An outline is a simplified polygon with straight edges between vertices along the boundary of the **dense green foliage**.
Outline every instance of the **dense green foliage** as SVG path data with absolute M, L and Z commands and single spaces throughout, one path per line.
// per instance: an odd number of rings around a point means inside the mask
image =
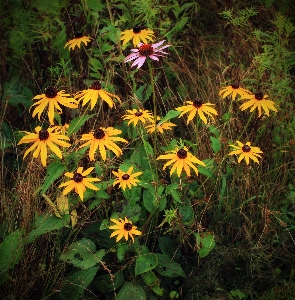
M 295 237 L 295 109 L 295 5 L 290 1 L 235 1 L 67 0 L 1 0 L 0 5 L 0 34 L 1 38 L 0 65 L 0 147 L 1 161 L 0 184 L 0 286 L 2 299 L 121 299 L 295 299 Z M 33 132 L 37 126 L 50 127 L 46 112 L 40 119 L 32 116 L 32 98 L 43 93 L 49 85 L 73 95 L 89 88 L 94 80 L 99 80 L 103 90 L 120 98 L 112 109 L 100 99 L 92 110 L 86 105 L 72 109 L 63 107 L 63 114 L 54 113 L 55 125 L 69 124 L 66 134 L 72 147 L 62 149 L 62 159 L 49 152 L 46 166 L 30 154 L 24 158 L 24 152 L 30 145 L 17 145 L 27 132 Z M 156 42 L 166 40 L 171 46 L 165 49 L 169 54 L 157 61 L 147 60 L 141 68 L 133 68 L 123 61 L 133 47 L 131 42 L 122 47 L 121 33 L 136 26 L 153 30 Z M 121 137 L 129 142 L 119 144 L 123 152 L 121 156 L 108 150 L 106 161 L 97 150 L 95 161 L 91 161 L 88 148 L 79 148 L 80 137 L 99 127 L 113 127 L 122 131 Z M 256 110 L 240 110 L 240 100 L 232 101 L 231 95 L 223 99 L 219 93 L 221 89 L 236 83 L 255 94 L 262 90 L 276 106 L 277 110 L 263 111 L 260 116 Z M 170 174 L 171 166 L 163 171 L 164 162 L 156 158 L 177 147 L 187 149 L 205 165 L 197 164 L 199 174 Z M 101 179 L 94 184 L 98 191 L 87 188 L 83 202 L 74 190 L 65 196 L 59 185 L 65 181 L 64 172 L 73 172 L 80 166 L 93 169 L 90 176 Z M 165 132 L 148 134 L 144 125 L 129 125 L 121 117 L 134 108 L 148 110 L 163 123 L 172 121 L 176 126 Z M 176 108 L 196 98 L 212 104 L 219 114 L 205 124 L 199 115 L 187 123 L 187 114 L 182 117 Z M 128 240 L 111 237 L 111 220 L 128 217 L 142 234 Z M 259 147 L 262 151 L 259 163 L 239 161 L 238 156 L 229 154 L 237 140 Z M 120 169 L 127 173 L 130 167 L 141 173 L 138 184 L 124 190 L 115 185 L 114 171 Z M 92 39 L 88 44 L 69 50 L 65 45 L 78 32 Z

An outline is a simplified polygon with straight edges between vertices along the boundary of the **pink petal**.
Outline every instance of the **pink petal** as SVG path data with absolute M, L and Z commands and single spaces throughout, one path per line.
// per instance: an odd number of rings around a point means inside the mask
M 132 49 L 129 51 L 134 52 L 138 52 L 140 50 L 138 49 Z
M 166 41 L 164 40 L 161 41 L 155 44 L 152 44 L 153 49 L 155 49 L 161 45 Z
M 133 60 L 138 57 L 140 57 L 139 53 L 133 53 L 129 55 L 124 59 L 124 61 L 125 63 L 129 61 Z
M 158 49 L 156 49 L 156 51 L 160 51 L 171 46 L 172 45 L 166 45 Z
M 140 68 L 144 63 L 146 59 L 146 56 L 141 56 L 139 57 L 135 60 L 131 66 L 131 67 L 135 67 L 137 64 L 137 68 Z
M 159 61 L 159 60 L 156 55 L 150 55 L 149 57 L 154 60 Z

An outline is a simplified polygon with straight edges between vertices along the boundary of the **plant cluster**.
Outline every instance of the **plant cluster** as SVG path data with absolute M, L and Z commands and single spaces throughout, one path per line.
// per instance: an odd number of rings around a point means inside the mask
M 272 22 L 275 30 L 265 32 L 253 29 L 249 41 L 253 55 L 239 63 L 237 58 L 240 54 L 232 52 L 225 61 L 218 57 L 221 68 L 216 70 L 216 53 L 188 52 L 178 37 L 181 29 L 188 38 L 194 23 L 193 12 L 200 8 L 194 3 L 184 3 L 171 0 L 169 8 L 162 3 L 148 2 L 150 10 L 143 9 L 148 4 L 141 0 L 108 1 L 104 4 L 97 1 L 55 1 L 24 2 L 36 22 L 34 9 L 45 18 L 48 27 L 37 22 L 34 31 L 41 36 L 29 35 L 29 21 L 25 22 L 28 38 L 21 46 L 15 45 L 14 30 L 9 31 L 15 61 L 25 61 L 34 79 L 40 72 L 29 67 L 26 43 L 31 43 L 31 60 L 38 50 L 33 43 L 42 39 L 42 51 L 52 52 L 39 92 L 34 95 L 29 88 L 17 89 L 21 79 L 14 77 L 3 85 L 3 98 L 8 106 L 24 107 L 28 126 L 16 126 L 12 133 L 2 114 L 1 143 L 3 151 L 13 146 L 18 156 L 12 158 L 11 173 L 15 178 L 12 192 L 2 191 L 2 241 L 0 248 L 1 285 L 6 285 L 6 293 L 22 299 L 35 297 L 40 291 L 26 291 L 20 282 L 13 292 L 13 275 L 23 263 L 35 287 L 42 281 L 43 286 L 38 299 L 74 299 L 103 297 L 107 299 L 177 299 L 191 296 L 182 289 L 199 280 L 193 277 L 197 269 L 202 270 L 202 261 L 211 266 L 210 256 L 217 250 L 235 269 L 235 264 L 220 245 L 226 243 L 256 249 L 284 245 L 291 252 L 295 244 L 292 232 L 295 227 L 295 215 L 292 211 L 295 197 L 293 169 L 295 117 L 283 115 L 293 107 L 289 96 L 294 92 L 290 70 L 293 65 L 290 37 L 294 36 L 295 28 L 287 17 L 277 14 Z M 229 21 L 224 24 L 232 30 L 232 43 L 238 43 L 243 29 L 259 11 L 251 7 L 242 9 L 234 7 L 218 14 Z M 228 290 L 221 290 L 222 280 L 212 281 L 212 294 L 224 294 L 230 299 L 247 299 L 259 291 L 247 286 L 228 286 Z M 26 260 L 46 243 L 46 252 L 33 272 Z M 255 263 L 249 263 L 246 278 L 264 270 L 256 256 L 248 254 Z M 7 221 L 17 209 L 21 212 L 18 220 Z M 211 84 L 216 73 L 219 77 L 218 83 Z M 278 137 L 269 145 L 272 135 Z M 198 65 L 196 72 L 189 65 Z M 21 6 L 16 11 L 23 16 Z M 204 64 L 209 61 L 212 71 Z M 7 180 L 2 171 L 1 181 Z M 66 35 L 73 37 L 66 41 Z

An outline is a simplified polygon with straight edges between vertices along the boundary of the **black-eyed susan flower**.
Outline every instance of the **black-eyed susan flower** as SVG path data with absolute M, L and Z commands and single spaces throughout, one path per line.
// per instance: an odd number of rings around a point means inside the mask
M 56 88 L 52 86 L 48 86 L 45 91 L 45 94 L 38 95 L 33 98 L 33 100 L 39 100 L 31 106 L 31 108 L 37 105 L 34 110 L 32 114 L 33 118 L 37 114 L 38 114 L 38 118 L 40 122 L 40 117 L 42 113 L 47 107 L 48 105 L 48 115 L 49 121 L 51 125 L 54 125 L 54 114 L 56 110 L 58 114 L 62 114 L 62 108 L 61 110 L 60 104 L 69 108 L 75 108 L 79 107 L 77 101 L 73 98 L 69 97 L 70 95 L 71 94 L 66 94 L 64 90 L 58 92 Z
M 265 95 L 261 92 L 257 92 L 257 93 L 249 95 L 245 95 L 240 99 L 244 100 L 248 100 L 241 105 L 240 108 L 242 111 L 250 107 L 251 107 L 250 112 L 257 108 L 259 113 L 259 117 L 260 117 L 262 113 L 262 109 L 264 110 L 267 116 L 269 116 L 269 110 L 271 110 L 277 112 L 278 110 L 276 109 L 274 101 L 270 100 L 267 99 L 269 95 Z
M 251 144 L 252 143 L 248 142 L 245 144 L 242 143 L 238 141 L 236 141 L 238 145 L 229 145 L 235 149 L 235 150 L 229 153 L 229 155 L 240 155 L 238 159 L 238 163 L 240 163 L 242 159 L 246 159 L 245 160 L 248 165 L 251 158 L 253 160 L 257 163 L 259 163 L 257 157 L 261 158 L 261 155 L 258 153 L 264 153 L 259 149 L 261 148 L 251 146 Z
M 25 158 L 29 152 L 33 151 L 33 157 L 36 158 L 40 155 L 42 164 L 44 166 L 46 166 L 47 156 L 47 147 L 61 159 L 62 159 L 62 154 L 60 150 L 56 145 L 56 144 L 62 147 L 68 147 L 72 146 L 68 143 L 61 140 L 68 140 L 70 139 L 66 136 L 54 131 L 54 126 L 53 128 L 43 129 L 38 125 L 35 129 L 35 133 L 28 132 L 24 131 L 27 135 L 22 138 L 19 142 L 18 145 L 25 143 L 34 143 L 25 151 L 24 158 Z
M 170 154 L 160 155 L 157 159 L 157 160 L 162 159 L 168 159 L 169 161 L 164 165 L 163 170 L 165 170 L 167 166 L 173 164 L 172 169 L 171 167 L 170 175 L 174 174 L 175 169 L 179 178 L 183 170 L 186 172 L 187 176 L 190 176 L 190 166 L 195 172 L 197 176 L 198 174 L 198 170 L 196 166 L 194 165 L 195 163 L 204 166 L 206 166 L 204 162 L 201 161 L 191 154 L 186 147 L 181 148 L 180 150 L 177 146 L 174 150 L 167 151 L 165 152 Z
M 54 131 L 55 132 L 59 132 L 63 134 L 67 134 L 66 133 L 69 127 L 69 124 L 65 123 L 64 125 L 58 125 L 53 127 Z
M 97 149 L 99 149 L 101 155 L 104 161 L 106 160 L 106 148 L 110 149 L 117 156 L 121 156 L 122 152 L 121 148 L 114 143 L 117 142 L 122 142 L 127 143 L 127 141 L 121 137 L 115 136 L 122 133 L 122 131 L 118 129 L 111 127 L 105 128 L 101 127 L 93 131 L 88 134 L 83 134 L 80 141 L 88 141 L 79 147 L 79 149 L 90 145 L 89 154 L 90 161 L 94 161 L 94 155 Z
M 142 233 L 136 229 L 138 228 L 132 224 L 132 222 L 127 219 L 127 217 L 126 216 L 124 220 L 123 221 L 120 217 L 119 220 L 119 221 L 115 219 L 111 219 L 112 222 L 116 224 L 109 227 L 109 229 L 111 229 L 115 230 L 111 235 L 110 237 L 113 238 L 111 237 L 117 236 L 116 241 L 117 243 L 123 236 L 127 242 L 129 237 L 129 235 L 134 243 L 134 239 L 133 235 L 141 235 Z
M 73 49 L 77 46 L 79 48 L 81 47 L 81 43 L 84 43 L 87 47 L 87 43 L 91 41 L 91 38 L 83 35 L 82 33 L 76 33 L 74 39 L 68 41 L 64 47 L 65 49 L 68 45 L 69 46 L 69 50 Z
M 83 172 L 83 167 L 78 167 L 77 171 L 75 173 L 67 172 L 64 175 L 69 178 L 71 178 L 72 179 L 68 181 L 59 185 L 59 188 L 63 187 L 67 187 L 63 190 L 63 195 L 67 195 L 70 191 L 74 189 L 75 191 L 79 196 L 82 202 L 83 200 L 84 192 L 86 191 L 86 187 L 95 191 L 100 190 L 90 182 L 100 181 L 100 179 L 96 178 L 87 178 L 86 176 L 90 174 L 93 171 L 94 167 L 89 168 Z
M 114 101 L 110 98 L 112 97 L 116 99 L 120 102 L 121 102 L 120 98 L 119 97 L 104 90 L 103 90 L 99 81 L 94 81 L 89 89 L 77 92 L 74 97 L 75 99 L 79 99 L 79 101 L 83 100 L 82 105 L 83 106 L 89 102 L 90 100 L 90 108 L 93 109 L 98 100 L 99 97 L 107 103 L 111 108 L 114 106 Z
M 131 49 L 132 53 L 127 56 L 124 60 L 125 63 L 134 60 L 134 61 L 131 66 L 131 67 L 135 67 L 137 64 L 137 68 L 140 68 L 144 63 L 148 56 L 151 60 L 159 61 L 158 57 L 162 57 L 168 54 L 169 53 L 162 51 L 166 48 L 170 47 L 172 45 L 166 45 L 159 48 L 158 47 L 162 45 L 165 41 L 166 40 L 161 40 L 163 41 L 153 44 L 147 44 L 139 43 L 138 45 L 138 49 Z
M 172 127 L 177 126 L 176 124 L 166 121 L 167 122 L 157 122 L 157 124 L 153 123 L 154 124 L 150 125 L 145 126 L 145 127 L 148 133 L 150 133 L 150 134 L 156 131 L 157 132 L 159 132 L 163 134 L 164 130 L 172 130 L 171 126 Z M 159 116 L 158 118 L 157 117 L 158 121 L 160 120 Z
M 184 114 L 190 112 L 190 113 L 187 120 L 187 124 L 194 118 L 197 113 L 206 125 L 208 123 L 207 119 L 205 115 L 206 114 L 213 119 L 214 119 L 214 115 L 218 115 L 217 111 L 214 108 L 210 107 L 214 105 L 215 104 L 207 103 L 203 103 L 201 99 L 197 99 L 193 101 L 186 101 L 187 105 L 176 108 L 176 110 L 181 111 L 181 113 L 179 117 L 183 116 Z
M 154 32 L 151 30 L 143 29 L 142 30 L 140 26 L 136 26 L 132 29 L 123 31 L 121 34 L 123 36 L 119 39 L 122 40 L 123 40 L 123 47 L 129 40 L 133 39 L 133 44 L 136 48 L 141 41 L 141 40 L 145 43 L 147 44 L 149 42 L 146 40 L 152 41 L 154 38 Z
M 238 83 L 233 83 L 232 85 L 225 87 L 220 90 L 219 94 L 223 99 L 231 95 L 233 102 L 239 94 L 240 97 L 241 96 L 248 95 L 251 93 L 247 89 L 241 88 Z
M 128 125 L 132 123 L 134 123 L 134 126 L 136 126 L 139 121 L 143 124 L 145 124 L 146 121 L 153 123 L 154 122 L 154 118 L 151 112 L 147 110 L 137 109 L 133 109 L 131 110 L 127 110 L 127 114 L 122 117 L 125 120 L 129 120 L 128 123 Z
M 120 169 L 118 169 L 118 172 L 114 171 L 111 172 L 117 177 L 114 182 L 113 185 L 114 187 L 117 183 L 124 191 L 126 188 L 126 187 L 130 188 L 133 186 L 137 186 L 137 182 L 139 182 L 141 181 L 136 178 L 137 177 L 143 173 L 141 172 L 137 172 L 132 174 L 134 167 L 132 166 L 125 172 Z

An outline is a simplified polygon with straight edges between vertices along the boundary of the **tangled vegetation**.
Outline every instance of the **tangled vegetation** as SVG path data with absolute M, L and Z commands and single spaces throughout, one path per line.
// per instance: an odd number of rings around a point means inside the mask
M 238 1 L 62 0 L 4 0 L 0 2 L 1 27 L 0 76 L 1 83 L 0 138 L 1 169 L 0 176 L 0 282 L 2 299 L 115 299 L 119 300 L 158 299 L 295 299 L 294 231 L 295 227 L 295 84 L 295 6 L 292 1 L 260 0 Z

